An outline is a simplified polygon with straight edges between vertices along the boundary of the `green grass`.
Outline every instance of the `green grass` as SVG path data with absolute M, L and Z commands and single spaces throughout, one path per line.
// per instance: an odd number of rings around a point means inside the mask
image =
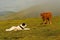
M 50 25 L 49 24 L 45 25 L 43 25 L 39 24 L 43 21 L 39 18 L 28 18 L 30 19 L 18 20 L 10 20 L 4 21 L 0 21 L 0 40 L 60 40 L 60 21 L 59 17 L 57 21 L 56 18 L 53 18 L 52 22 L 54 23 Z M 19 31 L 15 31 L 7 32 L 4 30 L 7 28 L 9 28 L 14 25 L 15 26 L 20 25 L 18 24 L 22 23 L 24 22 L 29 26 L 26 26 L 30 28 L 30 30 L 28 31 L 23 30 Z

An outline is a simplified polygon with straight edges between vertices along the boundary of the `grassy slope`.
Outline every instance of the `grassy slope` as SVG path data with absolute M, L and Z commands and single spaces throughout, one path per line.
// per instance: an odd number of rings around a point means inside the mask
M 0 16 L 0 20 L 13 20 L 22 19 L 34 17 L 38 17 L 39 14 L 41 14 L 37 12 L 40 10 L 40 6 L 34 6 L 30 8 L 27 8 L 27 9 L 14 13 L 16 12 L 8 12 L 8 15 L 6 15 Z
M 40 13 L 44 11 L 48 11 L 47 10 L 52 12 L 54 16 L 55 15 L 60 15 L 60 13 L 57 8 L 56 10 L 56 6 L 51 5 L 47 4 L 46 4 L 45 6 L 45 4 L 41 5 L 36 5 L 26 9 L 18 12 L 8 12 L 10 11 L 4 12 L 0 12 L 3 14 L 5 14 L 0 16 L 0 20 L 15 20 L 28 18 L 34 17 L 32 18 L 39 17 L 40 17 Z
M 57 19 L 56 18 L 53 18 L 53 24 L 50 25 L 48 24 L 48 25 L 40 25 L 41 22 L 43 21 L 40 18 L 29 18 L 29 19 L 25 19 L 25 20 L 8 20 L 8 21 L 0 21 L 0 40 L 60 40 L 60 27 L 59 26 L 60 26 L 60 17 L 58 17 Z M 30 28 L 30 30 L 29 31 L 24 31 L 23 29 L 22 31 L 16 31 L 16 32 L 15 31 L 12 31 L 12 32 L 6 32 L 5 29 L 11 27 L 12 25 L 15 25 L 16 26 L 16 25 L 19 25 L 20 23 L 24 22 L 29 25 L 28 26 L 26 26 Z M 58 20 L 57 19 L 58 19 Z

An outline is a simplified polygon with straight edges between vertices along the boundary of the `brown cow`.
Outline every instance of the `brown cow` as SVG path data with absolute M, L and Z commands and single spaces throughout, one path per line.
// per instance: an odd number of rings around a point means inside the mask
M 50 12 L 45 12 L 41 13 L 41 16 L 43 20 L 43 24 L 48 24 L 46 23 L 53 24 L 51 23 L 52 17 L 52 13 Z

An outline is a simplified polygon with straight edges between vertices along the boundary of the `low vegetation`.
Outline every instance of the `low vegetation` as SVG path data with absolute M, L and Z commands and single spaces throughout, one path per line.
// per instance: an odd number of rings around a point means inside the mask
M 4 21 L 0 21 L 0 40 L 60 40 L 60 26 L 59 28 L 60 24 L 60 20 L 59 22 L 60 19 L 56 20 L 56 18 L 53 18 L 52 22 L 53 20 L 53 24 L 49 25 L 50 24 L 44 25 L 39 24 L 43 21 L 39 18 L 28 18 L 30 19 L 18 20 L 10 20 Z M 30 30 L 28 31 L 23 30 L 19 31 L 15 31 L 7 32 L 5 30 L 6 28 L 10 28 L 12 26 L 16 26 L 20 24 L 21 23 L 23 23 L 24 22 L 29 26 L 26 26 L 30 28 Z

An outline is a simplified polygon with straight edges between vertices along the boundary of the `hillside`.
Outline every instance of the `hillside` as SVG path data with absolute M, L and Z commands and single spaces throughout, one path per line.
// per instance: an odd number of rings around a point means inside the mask
M 1 11 L 0 14 L 0 16 L 3 16 L 11 14 L 11 13 L 15 13 L 16 12 L 8 11 Z
M 50 11 L 54 14 L 52 15 L 58 16 L 56 15 L 60 15 L 59 9 L 55 6 L 47 4 L 44 5 L 44 4 L 40 5 L 33 6 L 24 10 L 17 12 L 11 12 L 7 14 L 9 15 L 4 14 L 4 16 L 0 16 L 0 20 L 19 20 L 17 19 L 21 20 L 20 19 L 33 18 L 40 17 L 40 13 L 46 11 Z
M 38 12 L 40 7 L 38 6 L 33 6 L 33 7 L 23 10 L 19 12 L 14 13 L 10 13 L 10 15 L 8 12 L 8 15 L 1 16 L 0 19 L 0 20 L 11 20 L 9 19 L 13 20 L 18 19 L 22 19 L 34 17 L 38 17 L 40 13 Z M 1 18 L 2 18 L 3 19 L 1 19 Z
M 7 20 L 9 15 L 15 14 L 15 12 L 9 11 L 4 11 L 0 12 L 0 20 Z

